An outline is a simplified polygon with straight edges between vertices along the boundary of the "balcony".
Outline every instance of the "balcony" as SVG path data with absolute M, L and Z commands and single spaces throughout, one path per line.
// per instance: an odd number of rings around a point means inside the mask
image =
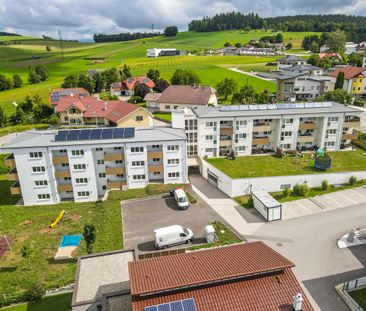
M 220 133 L 223 134 L 232 134 L 233 132 L 233 127 L 231 126 L 222 125 L 220 128 Z
M 12 195 L 19 195 L 21 194 L 21 190 L 19 181 L 17 181 L 10 187 L 10 191 Z
M 164 170 L 164 169 L 163 165 L 149 165 L 148 168 L 148 172 L 154 173 L 152 172 L 161 172 L 161 174 Z
M 61 171 L 56 171 L 55 174 L 55 178 L 57 179 L 61 179 L 69 177 L 71 177 L 70 171 L 68 170 L 59 170 Z
M 349 134 L 345 133 L 342 135 L 342 139 L 343 141 L 352 140 L 356 140 L 358 137 L 357 133 L 353 133 Z
M 123 186 L 127 184 L 126 182 L 118 181 L 107 181 L 107 189 L 121 189 L 122 187 Z
M 253 127 L 253 132 L 267 132 L 271 131 L 272 127 L 271 129 L 271 124 L 254 124 Z
M 53 164 L 55 165 L 59 165 L 65 163 L 69 163 L 69 160 L 67 156 L 54 156 L 52 159 Z
M 343 125 L 344 128 L 359 128 L 360 126 L 360 121 L 345 121 Z
M 14 181 L 18 180 L 18 177 L 17 170 L 18 169 L 14 168 L 9 172 L 8 171 L 7 178 L 9 180 Z
M 231 147 L 232 145 L 232 140 L 230 139 L 226 139 L 224 140 L 220 140 L 219 145 L 221 147 Z
M 311 143 L 315 141 L 315 137 L 312 135 L 301 135 L 303 136 L 298 136 L 297 138 L 297 142 L 302 143 Z
M 161 151 L 148 151 L 147 154 L 148 159 L 159 158 L 161 158 L 162 160 L 163 156 L 163 152 Z
M 300 131 L 313 130 L 316 128 L 316 124 L 313 122 L 300 122 L 299 127 L 299 129 Z
M 4 162 L 5 166 L 11 167 L 15 167 L 15 163 L 14 154 L 10 154 L 9 156 L 4 159 Z
M 70 183 L 66 184 L 58 184 L 57 187 L 57 191 L 60 192 L 72 191 L 73 189 L 72 184 Z
M 126 170 L 124 167 L 106 167 L 106 174 L 109 175 L 125 174 Z
M 253 145 L 268 145 L 270 144 L 270 140 L 269 137 L 253 137 L 252 144 Z
M 105 153 L 104 156 L 104 160 L 107 161 L 119 161 L 124 160 L 124 154 L 120 153 Z

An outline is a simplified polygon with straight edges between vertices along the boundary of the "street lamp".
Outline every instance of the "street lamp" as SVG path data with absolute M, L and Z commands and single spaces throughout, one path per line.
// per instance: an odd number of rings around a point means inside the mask
M 249 175 L 248 181 L 249 183 L 249 194 L 250 194 L 252 189 L 251 180 L 251 174 L 254 174 L 256 172 L 252 171 L 254 172 L 249 172 L 248 176 Z

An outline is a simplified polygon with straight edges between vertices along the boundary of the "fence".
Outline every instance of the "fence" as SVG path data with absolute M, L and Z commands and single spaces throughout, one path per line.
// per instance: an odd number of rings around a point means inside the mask
M 361 278 L 345 282 L 338 285 L 335 288 L 338 293 L 352 311 L 363 311 L 363 310 L 357 303 L 349 294 L 349 292 L 366 287 L 366 277 Z
M 179 254 L 182 254 L 186 252 L 186 250 L 185 248 L 181 248 L 179 249 L 175 249 L 160 251 L 147 253 L 143 253 L 138 255 L 138 259 L 141 260 L 151 258 L 153 258 L 167 256 Z

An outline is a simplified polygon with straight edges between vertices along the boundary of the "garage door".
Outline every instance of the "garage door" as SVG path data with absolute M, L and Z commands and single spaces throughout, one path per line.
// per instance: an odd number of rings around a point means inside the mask
M 218 177 L 210 172 L 208 172 L 208 179 L 209 183 L 216 187 L 218 187 Z

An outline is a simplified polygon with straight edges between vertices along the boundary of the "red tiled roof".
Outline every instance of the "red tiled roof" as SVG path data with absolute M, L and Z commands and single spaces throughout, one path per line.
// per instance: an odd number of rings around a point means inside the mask
M 215 91 L 209 86 L 198 86 L 176 85 L 171 85 L 163 91 L 159 99 L 159 103 L 172 103 L 183 104 L 204 105 L 208 105 L 210 97 Z
M 196 252 L 182 254 L 138 261 L 128 263 L 129 269 L 131 292 L 132 295 L 137 295 L 156 292 L 164 290 L 175 289 L 186 286 L 198 285 L 207 282 L 213 282 L 238 277 L 292 267 L 294 264 L 262 242 L 254 242 L 252 243 L 242 244 Z
M 135 111 L 141 108 L 137 106 L 123 101 L 104 101 L 94 97 L 75 98 L 71 97 L 61 98 L 56 107 L 56 112 L 63 112 L 67 111 L 70 107 L 75 107 L 83 112 L 83 117 L 103 117 L 113 122 L 116 122 L 134 111 Z
M 54 90 L 51 92 L 49 97 L 52 104 L 54 105 L 58 102 L 60 98 L 65 97 L 74 97 L 78 98 L 82 96 L 90 96 L 89 92 L 83 88 L 60 88 L 56 89 L 52 89 Z
M 357 76 L 364 71 L 366 71 L 366 68 L 364 67 L 347 67 L 331 72 L 329 75 L 332 77 L 337 77 L 339 72 L 343 72 L 345 76 L 345 79 L 348 80 L 353 78 Z
M 150 79 L 144 76 L 140 76 L 136 77 L 132 77 L 127 79 L 123 81 L 123 85 L 129 89 L 129 90 L 133 90 L 136 83 L 142 83 L 146 85 L 146 86 L 150 88 L 154 88 L 155 87 L 155 83 Z
M 319 53 L 319 56 L 321 59 L 326 58 L 336 57 L 340 59 L 341 59 L 341 56 L 337 53 Z
M 194 298 L 197 311 L 253 311 L 268 310 L 293 311 L 292 300 L 294 295 L 301 293 L 304 299 L 302 306 L 302 311 L 312 311 L 313 309 L 297 280 L 289 267 L 283 271 L 275 274 L 263 276 L 259 276 L 245 280 L 237 281 L 216 285 L 197 288 L 193 288 L 189 290 L 167 294 L 163 294 L 160 296 L 149 297 L 133 298 L 132 307 L 132 311 L 143 311 L 145 306 L 151 306 L 183 299 Z

